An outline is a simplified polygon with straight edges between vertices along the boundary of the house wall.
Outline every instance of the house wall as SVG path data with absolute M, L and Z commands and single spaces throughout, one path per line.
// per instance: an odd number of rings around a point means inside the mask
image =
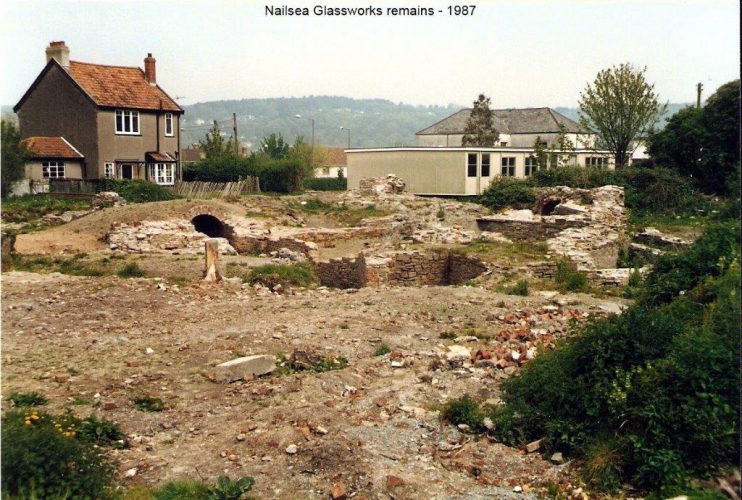
M 86 165 L 93 170 L 98 160 L 96 108 L 85 95 L 58 66 L 52 65 L 48 71 L 18 110 L 19 123 L 22 139 L 33 136 L 61 136 L 68 140 L 86 159 Z
M 530 149 L 514 151 L 509 148 L 499 148 L 479 149 L 471 148 L 451 149 L 434 149 L 427 150 L 410 148 L 408 149 L 393 149 L 361 150 L 348 152 L 348 189 L 357 189 L 361 179 L 369 177 L 383 177 L 389 174 L 395 174 L 406 182 L 405 190 L 415 194 L 476 195 L 486 190 L 493 181 L 501 176 L 502 157 L 515 157 L 515 178 L 525 178 L 525 159 L 534 152 Z M 577 151 L 569 163 L 583 167 L 588 156 L 601 156 L 609 158 L 608 169 L 616 168 L 613 159 L 606 152 Z M 477 176 L 471 178 L 467 174 L 468 154 L 477 154 Z M 481 177 L 482 154 L 490 154 L 490 177 Z
M 159 151 L 168 153 L 177 158 L 178 148 L 179 120 L 178 115 L 174 114 L 174 135 L 170 137 L 165 136 L 165 120 L 164 113 L 160 114 L 159 125 L 159 131 L 157 124 L 157 112 L 139 111 L 140 125 L 140 135 L 119 135 L 115 133 L 115 110 L 103 110 L 98 113 L 97 122 L 99 141 L 99 162 L 94 166 L 89 167 L 91 177 L 102 177 L 104 173 L 104 163 L 122 159 L 144 161 L 146 152 L 158 151 L 157 144 L 157 136 L 159 132 L 160 142 Z M 144 170 L 142 166 L 139 178 L 144 178 Z
M 549 145 L 555 144 L 558 139 L 559 133 L 539 133 L 517 134 L 507 134 L 501 133 L 499 137 L 497 147 L 502 142 L 506 142 L 508 147 L 525 148 L 529 148 L 533 147 L 537 137 L 544 141 Z M 463 134 L 455 134 L 443 135 L 417 135 L 417 146 L 424 147 L 460 147 L 463 136 Z M 590 148 L 594 147 L 594 140 L 592 136 L 583 134 L 572 134 L 567 134 L 567 138 L 571 141 L 575 148 Z
M 70 179 L 83 179 L 83 172 L 81 162 L 76 160 L 64 160 L 65 166 L 65 178 Z M 25 163 L 25 178 L 32 180 L 43 180 L 42 165 L 42 161 L 30 161 Z
M 362 178 L 371 177 L 383 177 L 390 173 L 394 173 L 406 182 L 406 190 L 413 193 L 424 194 L 461 194 L 465 193 L 466 157 L 462 151 L 450 151 L 394 150 L 388 151 L 378 150 L 373 152 L 347 152 L 348 164 L 347 169 L 349 189 L 357 189 Z
M 344 177 L 347 174 L 346 167 L 333 166 L 328 168 L 327 172 L 322 168 L 314 168 L 314 174 L 315 178 L 338 178 L 338 171 L 342 170 Z

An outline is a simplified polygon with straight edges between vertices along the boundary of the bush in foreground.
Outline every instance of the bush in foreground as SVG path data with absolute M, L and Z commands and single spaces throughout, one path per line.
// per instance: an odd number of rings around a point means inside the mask
M 711 228 L 684 254 L 664 256 L 640 286 L 640 299 L 620 316 L 589 323 L 580 334 L 561 343 L 556 350 L 544 352 L 504 386 L 506 406 L 495 416 L 497 437 L 512 445 L 546 436 L 549 449 L 566 452 L 585 459 L 585 474 L 594 487 L 612 489 L 627 481 L 643 489 L 671 491 L 690 477 L 708 475 L 727 465 L 738 465 L 739 433 L 738 327 L 740 314 L 739 229 L 735 222 Z
M 101 191 L 115 191 L 128 202 L 133 203 L 139 203 L 171 200 L 177 198 L 168 188 L 149 181 L 138 179 L 131 180 L 103 179 L 101 186 Z

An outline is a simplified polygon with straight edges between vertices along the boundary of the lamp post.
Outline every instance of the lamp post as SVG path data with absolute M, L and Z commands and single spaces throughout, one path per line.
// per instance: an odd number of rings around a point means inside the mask
M 311 136 L 310 159 L 310 168 L 314 171 L 313 162 L 313 154 L 315 138 L 315 134 L 314 129 L 315 131 L 314 118 L 309 118 L 303 117 L 299 114 L 295 114 L 295 118 L 300 119 L 304 118 L 311 121 Z
M 343 126 L 342 127 L 341 125 L 340 130 L 346 130 L 347 132 L 348 138 L 347 142 L 348 146 L 346 147 L 350 148 L 351 146 L 351 141 L 350 137 L 351 131 L 350 129 Z

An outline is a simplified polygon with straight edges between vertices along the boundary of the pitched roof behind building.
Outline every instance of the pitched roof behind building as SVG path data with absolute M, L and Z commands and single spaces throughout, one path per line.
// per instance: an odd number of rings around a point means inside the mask
M 581 131 L 579 124 L 550 108 L 502 109 L 493 110 L 493 119 L 495 127 L 500 133 L 514 134 L 533 133 L 559 133 L 561 124 L 568 133 L 577 133 Z M 431 135 L 464 134 L 466 123 L 471 113 L 471 108 L 465 108 L 442 120 L 418 132 L 417 135 Z
M 34 158 L 41 159 L 45 158 L 64 159 L 81 159 L 85 157 L 63 137 L 32 136 L 23 140 L 22 143 L 32 154 Z
M 135 67 L 113 66 L 93 64 L 74 61 L 70 61 L 69 74 L 74 80 L 93 100 L 98 106 L 109 107 L 157 110 L 162 109 L 168 111 L 181 112 L 182 110 L 159 86 L 147 83 L 144 78 L 144 72 L 139 68 Z
M 328 161 L 328 165 L 333 166 L 347 166 L 347 159 L 346 154 L 343 148 L 337 148 L 333 147 L 328 149 L 329 156 Z

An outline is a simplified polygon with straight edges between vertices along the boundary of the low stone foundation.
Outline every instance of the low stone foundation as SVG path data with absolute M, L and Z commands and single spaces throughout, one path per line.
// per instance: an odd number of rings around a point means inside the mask
M 316 263 L 315 268 L 321 285 L 339 288 L 356 288 L 385 285 L 398 286 L 449 285 L 461 284 L 488 271 L 487 265 L 475 258 L 451 252 L 445 249 L 435 249 L 427 251 L 397 251 L 374 255 L 366 255 L 362 253 L 355 257 L 344 257 Z

